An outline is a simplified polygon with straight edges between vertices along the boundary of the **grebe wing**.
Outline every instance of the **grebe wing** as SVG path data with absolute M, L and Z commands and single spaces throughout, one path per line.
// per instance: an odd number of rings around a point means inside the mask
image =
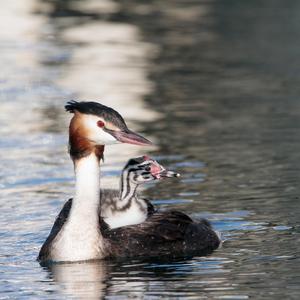
M 46 259 L 50 253 L 50 248 L 53 241 L 57 235 L 60 231 L 67 219 L 72 205 L 72 199 L 71 197 L 64 205 L 57 217 L 53 225 L 49 235 L 43 245 L 40 251 L 37 259 L 42 261 Z
M 165 212 L 158 212 L 150 216 L 147 220 L 140 224 L 108 230 L 108 229 L 101 230 L 104 237 L 108 239 L 111 244 L 110 250 L 112 257 L 141 256 L 147 257 L 152 256 L 175 256 L 196 253 L 200 255 L 205 255 L 210 253 L 220 245 L 220 239 L 207 220 L 202 220 L 195 222 L 189 217 L 183 213 L 176 211 L 167 211 Z

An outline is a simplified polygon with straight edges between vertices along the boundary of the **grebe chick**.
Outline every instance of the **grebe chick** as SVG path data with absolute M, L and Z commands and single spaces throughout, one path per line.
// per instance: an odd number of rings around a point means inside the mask
M 155 212 L 154 206 L 150 202 L 149 200 L 139 197 L 137 191 L 139 185 L 152 182 L 169 177 L 179 177 L 179 174 L 165 169 L 156 161 L 147 156 L 142 156 L 140 157 L 130 159 L 123 169 L 121 176 L 119 197 L 105 198 L 101 200 L 101 216 L 111 229 L 123 226 L 138 224 L 146 220 L 149 216 Z

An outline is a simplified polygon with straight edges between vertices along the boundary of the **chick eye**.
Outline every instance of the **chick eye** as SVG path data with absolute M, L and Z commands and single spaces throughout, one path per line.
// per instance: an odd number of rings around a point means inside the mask
M 103 128 L 105 125 L 103 121 L 99 120 L 98 122 L 97 120 L 97 125 L 98 127 Z

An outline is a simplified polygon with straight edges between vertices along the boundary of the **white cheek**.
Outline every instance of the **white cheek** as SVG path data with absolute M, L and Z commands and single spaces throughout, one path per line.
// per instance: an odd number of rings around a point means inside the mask
M 120 142 L 113 137 L 113 136 L 106 132 L 101 128 L 97 126 L 97 122 L 99 118 L 95 116 L 90 115 L 85 118 L 85 125 L 88 130 L 88 139 L 98 144 L 106 145 L 119 143 Z
M 106 144 L 106 145 L 119 143 L 119 141 L 117 140 L 111 135 L 103 131 L 102 129 L 98 128 L 98 132 L 94 134 L 94 133 L 91 134 L 91 138 L 89 138 L 95 142 L 95 143 L 100 144 Z

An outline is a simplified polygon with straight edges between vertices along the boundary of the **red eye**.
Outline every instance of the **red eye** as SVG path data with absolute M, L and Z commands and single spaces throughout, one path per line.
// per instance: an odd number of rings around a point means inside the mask
M 98 127 L 103 128 L 105 125 L 103 121 L 99 120 L 98 122 L 97 120 L 97 125 Z

